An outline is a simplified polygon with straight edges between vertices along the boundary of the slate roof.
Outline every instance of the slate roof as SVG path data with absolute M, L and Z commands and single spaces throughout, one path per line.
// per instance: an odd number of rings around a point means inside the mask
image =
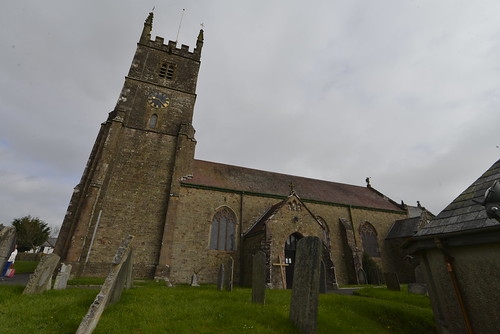
M 418 231 L 419 221 L 420 223 L 420 217 L 415 217 L 402 220 L 397 220 L 393 225 L 387 235 L 385 239 L 391 239 L 411 237 Z
M 262 216 L 258 219 L 254 223 L 244 234 L 245 234 L 245 236 L 251 233 L 253 233 L 264 230 L 264 226 L 266 221 L 273 215 L 286 203 L 286 199 L 275 204 L 268 208 Z
M 182 180 L 184 185 L 197 185 L 253 193 L 273 195 L 287 197 L 290 192 L 290 184 L 291 182 L 303 200 L 310 200 L 338 204 L 404 212 L 401 206 L 371 187 L 364 187 L 307 178 L 235 166 L 199 160 L 194 160 L 192 179 Z
M 44 247 L 50 247 L 54 248 L 57 241 L 57 237 L 50 237 L 41 245 Z
M 409 238 L 415 235 L 422 227 L 427 225 L 431 219 L 435 217 L 432 213 L 428 211 L 423 207 L 414 207 L 408 206 L 408 211 L 414 214 L 408 218 L 395 221 L 388 233 L 385 239 Z
M 495 219 L 488 218 L 484 207 L 472 200 L 480 202 L 484 200 L 485 191 L 492 185 L 495 180 L 500 180 L 500 160 L 499 160 L 470 186 L 463 192 L 440 213 L 415 235 L 416 237 L 421 236 L 440 235 L 459 232 L 479 230 L 488 227 L 500 225 Z

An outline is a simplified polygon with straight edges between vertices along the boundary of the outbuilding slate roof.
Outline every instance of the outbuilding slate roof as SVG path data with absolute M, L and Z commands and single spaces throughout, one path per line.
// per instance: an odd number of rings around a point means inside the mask
M 397 220 L 393 225 L 387 234 L 386 239 L 406 238 L 414 236 L 418 229 L 420 221 L 420 217 L 413 217 L 407 219 L 401 220 Z
M 472 231 L 494 226 L 500 225 L 495 219 L 488 218 L 484 207 L 476 202 L 483 202 L 486 190 L 492 185 L 495 180 L 500 180 L 500 160 L 499 160 L 470 186 L 463 192 L 423 228 L 417 232 L 416 237 L 421 236 L 439 235 L 467 231 Z
M 401 206 L 371 187 L 364 187 L 320 180 L 283 174 L 247 168 L 199 160 L 194 160 L 192 178 L 181 181 L 185 185 L 199 186 L 251 193 L 287 197 L 290 192 L 290 184 L 293 184 L 294 188 L 303 200 L 315 201 L 352 206 L 404 212 Z

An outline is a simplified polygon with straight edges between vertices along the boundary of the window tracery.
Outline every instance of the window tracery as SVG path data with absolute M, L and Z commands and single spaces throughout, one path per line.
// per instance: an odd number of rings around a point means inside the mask
M 236 228 L 236 216 L 232 210 L 226 207 L 223 207 L 216 212 L 213 217 L 212 221 L 210 243 L 210 250 L 232 251 L 236 250 L 235 238 Z
M 363 249 L 365 253 L 372 257 L 380 257 L 380 252 L 377 238 L 377 234 L 376 230 L 373 225 L 368 222 L 365 222 L 360 225 L 359 230 L 360 235 L 362 242 Z

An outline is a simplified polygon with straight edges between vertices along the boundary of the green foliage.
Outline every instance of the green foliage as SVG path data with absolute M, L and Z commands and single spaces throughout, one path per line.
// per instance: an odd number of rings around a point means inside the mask
M 27 273 L 33 273 L 35 270 L 39 262 L 37 261 L 15 261 L 14 265 L 13 266 L 15 269 L 16 270 L 16 274 Z
M 40 246 L 47 240 L 50 234 L 50 228 L 47 223 L 41 220 L 37 217 L 32 217 L 28 215 L 24 217 L 14 219 L 12 224 L 16 229 L 16 237 L 18 249 L 21 252 L 25 252 Z
M 235 288 L 233 292 L 217 291 L 214 286 L 204 286 L 196 288 L 185 285 L 178 285 L 174 288 L 168 288 L 163 283 L 145 282 L 142 286 L 125 291 L 119 303 L 109 306 L 103 314 L 94 333 L 238 333 L 242 332 L 263 333 L 299 333 L 289 320 L 290 290 L 266 290 L 266 305 L 251 304 L 251 289 Z M 410 294 L 409 299 L 395 298 L 385 289 L 372 289 L 380 291 L 380 296 L 371 298 L 328 294 L 319 296 L 318 333 L 436 333 L 430 307 L 416 306 L 411 297 L 421 297 Z M 98 291 L 74 288 L 60 291 L 50 291 L 41 295 L 21 295 L 22 287 L 0 286 L 0 323 L 5 324 L 2 328 L 2 333 L 74 333 Z

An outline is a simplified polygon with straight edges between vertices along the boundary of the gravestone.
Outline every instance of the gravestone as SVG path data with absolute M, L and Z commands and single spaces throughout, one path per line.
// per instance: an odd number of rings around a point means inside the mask
M 52 277 L 53 273 L 57 266 L 59 262 L 60 258 L 57 254 L 52 253 L 42 257 L 33 274 L 31 274 L 28 282 L 22 294 L 34 294 L 41 293 L 47 290 L 51 290 Z
M 321 293 L 325 293 L 327 292 L 326 273 L 325 265 L 323 261 L 321 261 L 320 272 L 320 277 L 319 292 Z
M 87 313 L 81 322 L 75 334 L 91 334 L 97 325 L 102 314 L 107 305 L 117 303 L 121 296 L 123 289 L 129 289 L 132 285 L 133 253 L 130 244 L 133 238 L 133 235 L 128 235 L 123 241 L 116 253 L 112 263 L 111 269 L 94 301 L 89 308 Z
M 322 245 L 321 240 L 317 237 L 304 237 L 298 241 L 295 261 L 294 278 L 290 309 L 290 319 L 302 333 L 317 333 L 317 321 L 320 275 L 320 266 Z
M 200 285 L 198 283 L 198 278 L 196 273 L 194 273 L 191 278 L 191 286 L 195 287 L 199 287 Z
M 69 279 L 72 267 L 72 265 L 68 265 L 62 264 L 59 272 L 56 277 L 53 289 L 56 290 L 62 290 L 66 289 L 68 279 Z
M 222 263 L 219 268 L 217 284 L 217 288 L 220 292 L 221 291 L 224 289 L 224 285 L 225 273 L 224 266 Z
M 252 302 L 255 303 L 265 304 L 266 277 L 266 253 L 260 251 L 253 255 L 252 268 Z
M 381 284 L 379 274 L 379 270 L 375 268 L 372 269 L 371 268 L 367 274 L 368 278 L 368 284 L 378 285 Z
M 408 293 L 415 294 L 427 295 L 427 288 L 426 284 L 420 283 L 409 283 L 408 286 Z
M 363 269 L 359 269 L 358 272 L 358 283 L 362 285 L 367 284 L 367 279 L 365 271 Z
M 7 261 L 15 247 L 16 239 L 16 229 L 12 225 L 8 227 L 4 227 L 0 229 L 0 276 L 2 272 Z
M 234 268 L 234 262 L 233 258 L 231 258 L 228 260 L 227 267 L 227 271 L 225 280 L 225 284 L 226 290 L 231 292 L 233 290 L 233 286 Z
M 397 273 L 391 272 L 387 272 L 389 273 L 384 273 L 384 276 L 387 287 L 388 290 L 397 291 L 401 291 L 400 283 L 398 277 Z
M 422 264 L 420 264 L 416 266 L 414 270 L 415 276 L 415 282 L 418 283 L 426 283 Z

